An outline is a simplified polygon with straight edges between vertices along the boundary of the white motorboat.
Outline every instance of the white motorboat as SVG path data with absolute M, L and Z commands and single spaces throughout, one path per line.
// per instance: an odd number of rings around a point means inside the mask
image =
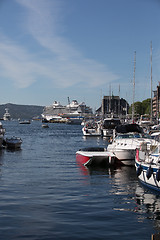
M 20 123 L 18 124 L 30 124 L 32 122 L 29 120 L 23 120 L 18 122 Z
M 155 131 L 157 132 L 154 132 L 150 134 L 151 136 L 151 138 L 156 139 L 154 140 L 160 141 L 160 131 Z
M 2 146 L 4 139 L 5 129 L 3 127 L 1 121 L 0 123 L 0 148 L 2 148 Z
M 87 121 L 82 129 L 83 135 L 87 137 L 95 137 L 93 136 L 97 137 L 102 135 L 101 124 L 100 120 L 99 122 L 92 121 L 88 121 L 88 123 Z
M 155 149 L 151 151 L 151 150 L 148 149 L 146 145 L 142 145 L 141 148 L 137 148 L 136 153 L 135 163 L 137 176 L 141 183 L 142 183 L 146 186 L 152 189 L 160 191 L 160 142 Z
M 121 122 L 119 118 L 116 118 L 113 117 L 109 118 L 105 118 L 103 121 L 102 129 L 103 137 L 111 137 L 113 134 L 113 130 L 114 130 L 116 126 L 121 125 Z
M 109 144 L 107 150 L 115 154 L 116 158 L 120 160 L 122 164 L 126 165 L 130 165 L 134 166 L 135 162 L 136 148 L 140 146 L 143 143 L 147 143 L 148 146 L 154 145 L 158 145 L 158 143 L 156 140 L 152 139 L 150 135 L 147 135 L 143 133 L 143 130 L 139 125 L 135 124 L 127 124 L 125 125 L 117 126 L 115 130 L 116 131 L 116 135 L 117 136 L 113 135 L 113 140 L 112 144 Z
M 48 124 L 42 124 L 42 128 L 49 128 Z

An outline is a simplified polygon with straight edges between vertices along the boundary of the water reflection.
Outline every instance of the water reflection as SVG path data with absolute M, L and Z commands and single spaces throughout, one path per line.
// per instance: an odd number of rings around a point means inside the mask
M 100 184 L 96 182 L 100 182 L 102 187 L 107 189 L 107 197 L 110 195 L 113 199 L 113 211 L 121 214 L 125 213 L 125 216 L 132 213 L 132 219 L 140 224 L 144 224 L 148 226 L 150 221 L 154 222 L 153 223 L 153 227 L 155 232 L 154 234 L 158 234 L 160 231 L 160 196 L 153 192 L 151 192 L 147 189 L 143 188 L 138 181 L 136 174 L 135 167 L 118 167 L 120 168 L 112 167 L 103 168 L 97 167 L 90 167 L 88 168 L 83 166 L 79 166 L 82 174 L 89 177 L 92 185 L 92 182 L 97 185 Z M 103 177 L 103 183 L 99 177 L 97 179 L 97 175 L 98 176 Z M 93 180 L 94 177 L 94 181 Z
M 137 181 L 136 173 L 135 168 L 136 167 L 124 166 L 108 166 L 106 163 L 106 166 L 89 166 L 87 167 L 77 162 L 77 165 L 79 169 L 81 174 L 88 175 L 106 174 L 107 175 L 110 177 L 114 177 L 117 182 L 125 181 L 123 182 L 127 183 L 125 182 L 128 181 L 128 178 L 131 178 L 132 180 L 136 178 Z
M 124 240 L 133 239 L 139 239 L 143 240 L 150 239 L 151 234 L 154 232 L 152 222 L 157 221 L 149 218 L 146 209 L 145 202 L 137 203 L 136 191 L 138 182 L 134 168 L 125 167 L 119 168 L 86 168 L 83 166 L 76 165 L 75 153 L 78 149 L 83 147 L 104 145 L 108 144 L 102 139 L 88 139 L 85 143 L 82 137 L 80 126 L 57 125 L 51 125 L 48 132 L 43 130 L 40 123 L 33 123 L 27 126 L 22 126 L 11 122 L 7 124 L 7 129 L 10 134 L 20 136 L 23 140 L 22 151 L 18 152 L 11 152 L 4 150 L 0 158 L 3 162 L 3 166 L 0 169 L 2 172 L 0 180 L 1 188 L 0 214 L 1 230 L 1 239 L 19 239 L 23 240 L 28 239 L 32 240 L 39 239 L 43 240 L 50 239 L 74 239 L 78 240 L 87 239 L 106 239 L 111 240 L 119 238 Z M 154 211 L 151 207 L 149 211 Z M 11 229 L 11 231 L 6 231 L 6 229 Z M 143 221 L 139 221 L 143 218 Z
M 19 153 L 23 150 L 20 148 L 6 148 L 6 152 L 19 152 Z
M 106 175 L 107 178 L 112 180 L 112 187 L 110 190 L 110 194 L 115 195 L 120 195 L 129 194 L 127 193 L 133 194 L 133 199 L 136 198 L 136 201 L 137 209 L 132 209 L 135 211 L 142 212 L 144 211 L 145 213 L 156 209 L 152 206 L 155 205 L 155 201 L 158 210 L 160 206 L 160 201 L 159 196 L 150 192 L 149 192 L 142 187 L 141 186 L 138 181 L 136 174 L 135 168 L 133 167 L 129 167 L 125 166 L 121 167 L 105 167 L 107 168 L 99 167 L 86 167 L 82 165 L 78 165 L 81 173 L 82 174 L 90 176 L 97 175 Z M 143 204 L 149 210 L 142 208 Z
M 0 165 L 4 164 L 3 163 L 3 160 L 4 150 L 2 149 L 0 149 Z
M 105 176 L 106 179 L 105 184 L 110 184 L 111 186 L 111 188 L 109 190 L 109 194 L 112 195 L 127 195 L 127 198 L 131 193 L 134 197 L 135 191 L 135 186 L 138 180 L 136 174 L 135 167 L 122 166 L 116 167 L 117 166 L 97 167 L 90 166 L 88 167 L 83 166 L 85 165 L 79 164 L 77 163 L 79 170 L 81 175 L 87 177 L 88 175 L 88 180 L 86 177 L 86 181 L 87 181 L 95 176 Z
M 136 209 L 138 213 L 140 213 L 142 217 L 142 213 L 143 214 L 143 218 L 141 217 L 141 219 L 147 218 L 147 219 L 154 220 L 154 224 L 157 230 L 160 232 L 160 195 L 157 195 L 155 191 L 155 194 L 153 191 L 153 193 L 148 190 L 144 188 L 140 185 L 138 184 L 136 188 L 135 195 L 136 197 L 137 209 Z

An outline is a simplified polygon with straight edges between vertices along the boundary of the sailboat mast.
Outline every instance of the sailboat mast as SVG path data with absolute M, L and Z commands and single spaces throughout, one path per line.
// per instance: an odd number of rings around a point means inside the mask
M 111 85 L 110 83 L 109 90 L 109 112 L 111 115 Z
M 118 117 L 120 117 L 120 84 L 119 86 L 119 95 L 118 108 Z
M 132 110 L 132 120 L 134 123 L 134 113 L 135 109 L 134 108 L 135 94 L 135 75 L 136 61 L 136 52 L 135 50 L 134 59 L 134 68 L 133 81 L 133 97 Z
M 151 111 L 150 120 L 152 124 L 152 107 L 153 109 L 152 104 L 152 40 L 151 42 L 150 52 L 150 56 L 151 70 Z

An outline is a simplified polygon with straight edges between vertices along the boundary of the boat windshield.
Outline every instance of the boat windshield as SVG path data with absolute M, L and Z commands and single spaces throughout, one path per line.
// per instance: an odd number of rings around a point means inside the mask
M 107 129 L 115 129 L 115 127 L 121 124 L 120 120 L 118 119 L 105 119 L 103 123 L 103 127 Z
M 129 134 L 121 134 L 116 137 L 117 139 L 128 138 L 144 138 L 151 139 L 151 136 L 147 134 L 133 133 Z
M 121 134 L 123 135 L 118 135 L 117 138 L 118 139 L 130 138 L 134 138 L 134 135 L 132 134 Z
M 159 147 L 157 146 L 152 153 L 152 155 L 156 155 L 159 154 Z

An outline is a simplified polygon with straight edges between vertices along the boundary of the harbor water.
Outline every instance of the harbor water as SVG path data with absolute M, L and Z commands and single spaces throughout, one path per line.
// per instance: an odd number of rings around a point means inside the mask
M 3 126 L 6 130 L 6 137 L 14 136 L 21 137 L 23 141 L 21 150 L 15 151 L 4 149 L 0 150 L 0 235 L 2 240 L 47 240 L 56 239 L 61 240 L 70 239 L 79 240 L 84 239 L 101 240 L 105 239 L 110 240 L 114 240 L 121 239 L 126 240 L 131 239 L 144 240 L 151 239 L 151 235 L 160 232 L 160 197 L 155 193 L 153 193 L 143 188 L 138 181 L 134 167 L 108 168 L 98 169 L 100 168 L 87 168 L 80 166 L 76 163 L 76 151 L 83 147 L 96 146 L 107 146 L 108 143 L 106 139 L 98 138 L 89 138 L 85 139 L 82 134 L 82 126 L 77 125 L 57 124 L 50 123 L 48 128 L 42 128 L 42 123 L 39 121 L 34 121 L 29 124 L 20 124 L 16 121 L 3 121 Z

